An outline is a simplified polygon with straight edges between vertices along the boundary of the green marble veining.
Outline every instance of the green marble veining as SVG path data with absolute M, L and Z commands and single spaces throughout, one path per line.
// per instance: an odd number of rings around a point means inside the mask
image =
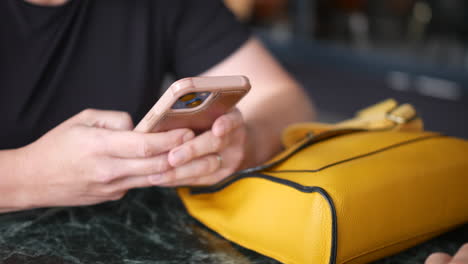
M 40 209 L 0 215 L 0 262 L 6 264 L 42 263 L 53 264 L 71 263 L 76 264 L 123 263 L 127 264 L 168 263 L 212 263 L 273 264 L 278 262 L 237 246 L 223 239 L 205 228 L 187 214 L 173 190 L 156 188 L 130 191 L 123 200 L 94 206 L 85 207 Z M 423 263 L 424 258 L 432 251 L 440 250 L 452 253 L 467 239 L 467 226 L 397 255 L 377 262 L 381 264 L 394 263 Z

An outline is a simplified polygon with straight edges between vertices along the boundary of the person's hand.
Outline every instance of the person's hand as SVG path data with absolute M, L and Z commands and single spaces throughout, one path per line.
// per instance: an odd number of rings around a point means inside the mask
M 236 109 L 231 112 L 220 117 L 213 124 L 212 129 L 203 133 L 191 140 L 178 147 L 171 150 L 168 157 L 168 160 L 173 169 L 160 174 L 150 176 L 149 179 L 154 185 L 167 186 L 202 185 L 208 185 L 213 184 L 225 178 L 237 170 L 240 166 L 245 157 L 247 130 L 241 114 L 239 110 Z
M 439 253 L 441 252 L 431 254 L 427 259 L 424 264 L 468 264 L 468 243 L 467 243 L 463 245 L 453 257 L 445 253 Z
M 58 206 L 88 205 L 121 198 L 128 189 L 142 187 L 153 186 L 148 177 L 171 169 L 167 159 L 168 151 L 193 138 L 195 133 L 188 129 L 179 129 L 161 133 L 142 133 L 130 131 L 133 127 L 130 116 L 123 112 L 92 110 L 85 110 L 51 130 L 35 142 L 18 150 L 23 169 L 19 174 L 21 178 L 18 189 L 22 191 L 20 196 L 26 208 Z

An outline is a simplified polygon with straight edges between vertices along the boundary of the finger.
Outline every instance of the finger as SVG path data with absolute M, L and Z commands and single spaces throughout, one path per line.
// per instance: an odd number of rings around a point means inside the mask
M 122 191 L 120 192 L 119 192 L 112 194 L 109 200 L 113 201 L 117 201 L 122 199 L 126 194 L 126 191 Z
M 212 131 L 215 136 L 220 137 L 225 135 L 236 128 L 243 124 L 244 122 L 241 112 L 236 108 L 234 110 L 226 114 L 221 116 L 214 122 L 212 127 Z
M 217 156 L 218 155 L 208 155 L 201 158 L 192 161 L 179 167 L 173 169 L 160 174 L 149 176 L 149 180 L 155 185 L 167 184 L 190 178 L 196 178 L 201 177 L 205 175 L 209 175 L 219 169 L 221 164 Z
M 149 158 L 131 159 L 127 159 L 117 158 L 112 160 L 112 166 L 115 173 L 111 176 L 114 178 L 108 179 L 111 181 L 119 178 L 123 178 L 133 176 L 145 175 L 149 175 L 161 173 L 166 171 L 172 169 L 167 159 L 167 154 L 165 153 Z
M 141 188 L 153 186 L 153 184 L 148 180 L 148 176 L 146 175 L 141 175 L 139 176 L 134 176 L 118 179 L 110 183 L 107 187 L 107 191 L 108 193 L 112 193 L 124 191 L 131 189 L 137 188 Z
M 177 180 L 177 181 L 161 184 L 158 186 L 167 187 L 171 187 L 192 186 L 207 186 L 215 184 L 219 182 L 228 176 L 231 175 L 231 170 L 226 168 L 227 169 L 220 169 L 216 171 L 216 172 L 212 174 L 199 177 L 195 177 Z
M 170 151 L 168 159 L 171 166 L 176 167 L 184 164 L 190 161 L 209 154 L 218 152 L 222 151 L 220 150 L 229 143 L 229 138 L 227 135 L 222 137 L 215 137 L 211 131 L 208 131 L 189 141 L 182 145 Z
M 110 111 L 91 109 L 86 109 L 78 114 L 76 118 L 72 118 L 72 122 L 78 122 L 84 125 L 89 126 L 108 129 L 113 130 L 132 130 L 134 126 L 131 116 L 127 112 L 117 111 Z
M 168 132 L 152 133 L 142 133 L 130 131 L 113 132 L 109 137 L 106 137 L 106 153 L 114 157 L 127 158 L 145 158 L 155 156 L 168 151 L 194 138 L 194 132 L 188 129 L 176 129 Z
M 445 253 L 437 252 L 439 253 L 434 253 L 432 254 L 426 259 L 425 264 L 448 264 L 452 258 L 451 256 Z
M 463 245 L 454 256 L 451 261 L 450 263 L 457 264 L 465 263 L 464 264 L 468 263 L 468 243 L 467 243 Z

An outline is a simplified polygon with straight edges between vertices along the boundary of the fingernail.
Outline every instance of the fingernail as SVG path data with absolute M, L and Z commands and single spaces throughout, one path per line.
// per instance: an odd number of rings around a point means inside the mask
M 184 162 L 187 157 L 187 155 L 184 149 L 178 149 L 173 152 L 171 156 L 172 156 L 172 164 L 170 165 L 176 166 Z
M 149 178 L 150 183 L 156 185 L 162 183 L 163 178 L 163 174 L 162 173 L 160 174 L 150 175 Z
M 194 138 L 194 133 L 192 131 L 188 131 L 190 132 L 185 133 L 183 137 L 183 143 L 184 143 Z

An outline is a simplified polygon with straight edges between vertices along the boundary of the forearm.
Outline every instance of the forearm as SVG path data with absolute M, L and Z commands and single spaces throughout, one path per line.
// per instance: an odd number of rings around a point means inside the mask
M 19 156 L 18 150 L 0 150 L 0 194 L 1 192 L 0 201 L 0 213 L 9 212 L 27 209 L 24 205 L 25 201 L 24 193 L 21 182 L 21 178 L 25 175 L 22 175 L 20 171 L 25 164 L 21 164 Z
M 311 101 L 302 89 L 297 84 L 293 83 L 288 85 L 288 89 L 279 89 L 276 93 L 272 92 L 266 97 L 261 100 L 241 106 L 241 112 L 243 113 L 245 121 L 249 130 L 248 155 L 245 166 L 252 166 L 260 164 L 266 161 L 281 150 L 281 135 L 284 128 L 293 123 L 312 121 L 315 117 L 315 112 Z
M 224 75 L 244 75 L 249 78 L 252 88 L 248 95 L 238 105 L 246 123 L 249 135 L 247 144 L 249 148 L 243 167 L 255 166 L 264 162 L 280 151 L 281 147 L 281 132 L 289 124 L 313 120 L 314 114 L 312 103 L 298 83 L 289 74 L 263 46 L 260 41 L 252 38 L 233 54 L 222 62 L 203 74 L 207 76 Z

